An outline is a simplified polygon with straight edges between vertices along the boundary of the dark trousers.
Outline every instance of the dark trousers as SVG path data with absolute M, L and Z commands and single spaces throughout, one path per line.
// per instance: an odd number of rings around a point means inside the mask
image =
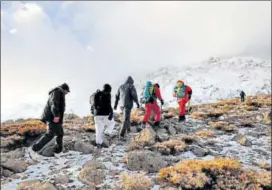
M 241 96 L 241 102 L 244 102 L 245 101 L 245 97 L 243 96 Z
M 124 137 L 124 136 L 126 132 L 126 131 L 130 131 L 130 121 L 131 109 L 123 108 L 122 107 L 123 121 L 121 128 L 120 133 L 119 135 L 123 137 Z
M 38 151 L 40 150 L 48 143 L 55 137 L 53 136 L 57 136 L 56 141 L 57 145 L 57 149 L 62 149 L 63 143 L 63 136 L 64 134 L 62 124 L 50 123 L 48 125 L 48 129 L 46 133 L 37 143 L 33 145 L 33 150 Z

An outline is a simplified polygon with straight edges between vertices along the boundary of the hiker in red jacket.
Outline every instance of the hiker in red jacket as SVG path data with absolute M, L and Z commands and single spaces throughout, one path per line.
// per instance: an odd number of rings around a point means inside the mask
M 191 99 L 192 91 L 191 87 L 187 85 L 186 86 L 182 80 L 178 80 L 175 87 L 174 88 L 173 92 L 173 96 L 177 98 L 177 101 L 179 105 L 179 121 L 184 121 L 186 120 L 185 115 L 185 107 L 187 102 Z
M 152 84 L 149 80 L 146 84 L 145 91 L 144 89 L 144 94 L 145 112 L 143 119 L 143 126 L 145 126 L 146 122 L 147 122 L 152 111 L 154 111 L 155 115 L 155 121 L 154 126 L 159 126 L 160 124 L 161 115 L 160 112 L 160 108 L 158 104 L 157 105 L 157 100 L 158 98 L 163 106 L 164 102 L 161 96 L 159 85 L 160 84 L 156 84 L 152 85 Z

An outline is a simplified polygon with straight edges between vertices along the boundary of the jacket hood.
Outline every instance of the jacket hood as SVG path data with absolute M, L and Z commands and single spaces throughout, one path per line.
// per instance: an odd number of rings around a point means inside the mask
M 127 78 L 125 83 L 128 84 L 134 84 L 134 81 L 130 75 L 128 78 Z
M 55 88 L 50 91 L 49 90 L 49 95 L 55 91 L 58 90 L 62 92 L 63 92 L 63 89 L 61 87 L 57 87 Z
M 148 87 L 152 86 L 152 82 L 151 81 L 147 81 L 146 83 L 146 87 Z

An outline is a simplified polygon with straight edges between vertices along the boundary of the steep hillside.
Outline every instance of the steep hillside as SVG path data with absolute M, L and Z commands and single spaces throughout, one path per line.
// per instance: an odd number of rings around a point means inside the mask
M 16 189 L 21 190 L 25 189 L 76 190 L 98 189 L 106 190 L 177 190 L 181 188 L 187 190 L 193 190 L 220 189 L 225 190 L 232 189 L 236 190 L 245 189 L 271 190 L 271 94 L 263 94 L 255 96 L 248 96 L 244 103 L 240 103 L 238 98 L 224 99 L 213 103 L 194 105 L 185 122 L 177 122 L 177 108 L 171 107 L 162 109 L 162 120 L 160 128 L 153 128 L 149 124 L 142 132 L 137 132 L 136 128 L 141 120 L 143 113 L 142 109 L 132 110 L 132 131 L 125 142 L 119 141 L 117 137 L 120 126 L 121 116 L 116 112 L 115 117 L 116 125 L 112 136 L 104 136 L 103 149 L 98 149 L 94 146 L 95 142 L 95 131 L 93 117 L 89 116 L 82 118 L 72 114 L 65 116 L 64 132 L 64 152 L 58 155 L 53 155 L 54 140 L 41 152 L 45 157 L 31 154 L 27 148 L 46 131 L 46 126 L 37 120 L 31 120 L 16 122 L 2 123 L 1 128 L 1 189 L 5 190 Z
M 205 62 L 195 65 L 182 68 L 172 67 L 163 68 L 158 71 L 151 74 L 142 79 L 137 80 L 137 88 L 140 94 L 143 90 L 143 86 L 147 80 L 160 83 L 162 94 L 166 102 L 166 106 L 173 105 L 175 101 L 172 96 L 172 89 L 178 79 L 184 80 L 185 83 L 192 87 L 193 91 L 192 103 L 201 103 L 210 102 L 224 98 L 231 98 L 239 96 L 240 91 L 242 90 L 247 94 L 271 93 L 271 61 L 267 61 L 246 57 L 242 57 L 238 58 L 224 59 L 216 58 L 212 58 Z

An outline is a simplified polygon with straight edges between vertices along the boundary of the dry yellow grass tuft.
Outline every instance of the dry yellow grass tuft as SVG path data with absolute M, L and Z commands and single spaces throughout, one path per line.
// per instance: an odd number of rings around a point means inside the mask
M 191 115 L 192 118 L 199 119 L 203 119 L 208 115 L 206 113 L 202 112 L 193 112 Z
M 151 179 L 150 178 L 145 176 L 147 174 L 143 172 L 142 172 L 134 174 L 129 174 L 125 172 L 123 172 L 120 176 L 120 184 L 123 189 L 128 190 L 148 190 L 152 187 L 153 183 Z
M 208 124 L 212 127 L 216 129 L 221 130 L 228 132 L 232 132 L 237 130 L 237 127 L 236 126 L 224 121 L 219 121 L 215 122 L 209 122 Z
M 217 121 L 219 122 L 209 122 L 208 124 L 212 127 L 217 128 L 221 128 L 225 126 L 228 126 L 229 124 L 229 122 L 221 121 Z
M 210 179 L 204 172 L 205 170 L 208 171 L 216 172 L 229 169 L 237 169 L 241 167 L 240 163 L 236 160 L 229 158 L 219 158 L 221 157 L 210 160 L 203 160 L 189 159 L 183 160 L 176 164 L 176 165 L 161 169 L 157 175 L 157 179 L 164 182 L 168 182 L 174 184 L 181 184 L 183 187 L 188 188 L 201 188 L 210 183 Z
M 32 134 L 40 134 L 45 132 L 47 128 L 45 124 L 40 121 L 35 120 L 33 121 L 28 121 L 22 124 L 19 129 L 18 132 L 18 134 L 23 135 L 27 134 L 25 133 Z
M 31 134 L 37 134 L 44 133 L 46 130 L 46 124 L 45 124 L 38 120 L 29 120 L 23 123 L 16 123 L 10 124 L 3 126 L 1 126 L 1 132 L 6 132 L 10 134 L 8 135 L 12 135 L 16 134 L 20 135 Z
M 257 163 L 257 164 L 260 168 L 264 169 L 269 170 L 271 169 L 271 165 L 265 161 L 263 160 Z
M 160 182 L 178 185 L 182 188 L 191 189 L 203 188 L 212 189 L 214 188 L 233 189 L 233 187 L 237 187 L 239 189 L 243 189 L 246 187 L 251 187 L 250 189 L 271 189 L 271 172 L 263 170 L 262 171 L 246 170 L 243 169 L 239 161 L 231 158 L 222 157 L 218 157 L 211 160 L 201 160 L 191 159 L 183 160 L 174 165 L 160 170 L 157 176 L 157 178 Z
M 211 130 L 200 130 L 196 132 L 195 131 L 195 135 L 201 137 L 205 137 L 203 138 L 208 137 L 214 137 L 215 136 L 213 131 Z
M 259 187 L 270 187 L 271 189 L 271 171 L 263 171 L 265 170 L 259 171 L 255 171 L 251 169 L 252 170 L 247 170 L 242 172 L 239 177 L 241 179 L 246 183 L 249 184 L 255 184 L 253 185 L 257 187 L 261 189 L 264 189 Z
M 166 141 L 159 143 L 157 143 L 153 146 L 156 148 L 167 148 L 174 149 L 178 151 L 182 151 L 184 150 L 186 146 L 184 142 L 183 141 L 171 139 L 171 140 Z

